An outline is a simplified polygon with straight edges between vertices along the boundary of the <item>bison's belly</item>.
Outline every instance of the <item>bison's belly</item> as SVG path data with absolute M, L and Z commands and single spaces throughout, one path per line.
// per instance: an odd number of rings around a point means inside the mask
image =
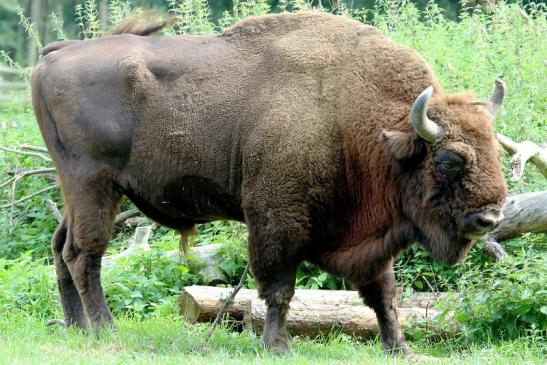
M 186 175 L 170 179 L 160 184 L 147 182 L 146 186 L 133 183 L 126 186 L 125 193 L 143 213 L 161 224 L 174 228 L 178 228 L 182 225 L 189 223 L 202 223 L 220 219 L 230 219 L 242 221 L 243 215 L 238 196 L 229 192 L 212 179 L 206 177 Z

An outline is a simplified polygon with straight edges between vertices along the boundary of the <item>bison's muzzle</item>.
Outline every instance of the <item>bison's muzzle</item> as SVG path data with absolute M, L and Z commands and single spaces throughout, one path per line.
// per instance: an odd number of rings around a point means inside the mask
M 483 212 L 475 213 L 468 214 L 465 219 L 465 225 L 464 229 L 466 233 L 465 237 L 470 239 L 477 238 L 481 237 L 491 230 L 496 227 L 503 218 L 503 214 L 500 208 L 494 208 Z

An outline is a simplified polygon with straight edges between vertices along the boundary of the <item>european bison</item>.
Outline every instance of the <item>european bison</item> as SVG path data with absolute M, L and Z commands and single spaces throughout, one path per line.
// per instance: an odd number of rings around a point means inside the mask
M 353 283 L 377 314 L 383 346 L 388 350 L 408 353 L 393 304 L 395 282 L 391 264 L 400 251 L 414 242 L 419 242 L 436 258 L 451 265 L 463 257 L 476 240 L 499 221 L 506 193 L 498 147 L 490 126 L 503 99 L 504 85 L 499 81 L 490 102 L 477 102 L 470 93 L 450 94 L 443 92 L 427 63 L 411 49 L 393 43 L 374 28 L 343 17 L 317 13 L 264 15 L 247 19 L 216 36 L 177 36 L 147 37 L 130 34 L 113 35 L 91 41 L 60 42 L 46 47 L 32 77 L 33 105 L 42 134 L 58 171 L 65 205 L 65 217 L 54 234 L 52 246 L 66 324 L 99 329 L 113 322 L 100 283 L 101 258 L 111 236 L 114 214 L 124 194 L 147 216 L 186 235 L 195 224 L 220 219 L 238 220 L 247 223 L 251 268 L 268 308 L 263 340 L 266 345 L 281 350 L 288 350 L 286 318 L 295 283 L 297 265 L 305 259 Z M 147 35 L 148 30 L 133 31 L 126 27 L 126 31 Z

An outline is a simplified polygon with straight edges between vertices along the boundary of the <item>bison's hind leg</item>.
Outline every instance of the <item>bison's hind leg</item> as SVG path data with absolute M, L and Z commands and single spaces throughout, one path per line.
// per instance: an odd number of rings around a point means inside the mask
M 62 257 L 62 253 L 65 246 L 73 246 L 73 235 L 67 226 L 67 221 L 65 216 L 57 228 L 53 236 L 52 243 L 52 249 L 57 280 L 64 317 L 64 326 L 69 326 L 74 325 L 81 328 L 86 328 L 87 322 L 81 300 L 67 266 Z M 57 321 L 49 321 L 52 323 L 60 323 Z
M 66 264 L 81 300 L 85 312 L 93 329 L 98 330 L 113 323 L 113 319 L 105 300 L 100 280 L 101 260 L 110 239 L 116 212 L 123 193 L 103 171 L 92 174 L 75 169 L 61 178 L 63 194 L 67 208 L 65 213 L 68 221 L 69 235 L 62 252 L 62 258 Z

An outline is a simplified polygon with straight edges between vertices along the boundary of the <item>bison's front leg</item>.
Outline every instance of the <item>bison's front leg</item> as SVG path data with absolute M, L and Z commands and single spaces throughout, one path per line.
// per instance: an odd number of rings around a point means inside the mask
M 251 267 L 257 284 L 260 298 L 264 299 L 267 306 L 264 331 L 262 339 L 265 346 L 280 353 L 286 353 L 290 351 L 287 328 L 287 316 L 289 309 L 289 304 L 294 294 L 296 271 L 298 263 L 293 250 L 297 244 L 293 238 L 298 236 L 283 222 L 277 222 L 276 213 L 265 209 L 253 215 L 248 208 L 247 213 L 247 222 L 249 230 L 249 248 Z M 268 219 L 264 219 L 263 212 L 268 212 Z
M 394 274 L 391 268 L 381 275 L 378 279 L 367 284 L 359 287 L 359 293 L 363 296 L 365 303 L 375 311 L 379 325 L 381 338 L 383 346 L 389 353 L 408 355 L 412 353 L 405 343 L 405 340 L 398 321 L 396 309 L 396 284 Z

